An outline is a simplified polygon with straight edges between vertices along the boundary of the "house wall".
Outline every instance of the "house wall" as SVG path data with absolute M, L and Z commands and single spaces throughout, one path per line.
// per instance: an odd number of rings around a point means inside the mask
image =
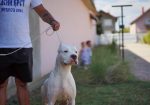
M 149 12 L 146 14 L 141 18 L 137 21 L 137 32 L 144 33 L 148 31 L 148 30 L 145 25 L 145 20 L 149 19 L 150 17 L 150 12 Z
M 131 24 L 130 27 L 130 34 L 135 35 L 136 35 L 136 24 L 134 23 L 135 24 Z
M 41 61 L 39 63 L 41 64 L 35 64 L 35 66 L 41 65 L 40 70 L 41 68 L 41 76 L 42 76 L 48 73 L 54 68 L 56 55 L 57 55 L 57 50 L 60 43 L 57 35 L 59 35 L 60 39 L 62 42 L 75 45 L 79 50 L 80 48 L 80 43 L 83 41 L 90 40 L 93 42 L 94 42 L 95 38 L 93 34 L 95 34 L 95 26 L 94 22 L 90 20 L 89 13 L 89 11 L 82 2 L 81 0 L 43 0 L 43 4 L 51 13 L 55 18 L 57 20 L 60 22 L 61 26 L 60 30 L 58 32 L 54 32 L 55 33 L 51 35 L 53 36 L 42 35 L 41 38 L 39 48 L 40 46 L 40 51 L 39 56 Z M 50 26 L 46 23 L 44 23 L 40 18 L 40 32 L 41 32 L 46 29 L 46 28 Z M 51 30 L 50 29 L 49 33 L 53 32 Z
M 150 12 L 149 12 L 146 14 L 135 22 L 135 23 L 130 26 L 130 28 L 131 32 L 129 33 L 136 35 L 137 35 L 137 41 L 140 41 L 143 37 L 143 36 L 149 29 L 146 28 L 145 21 L 146 20 L 150 18 Z

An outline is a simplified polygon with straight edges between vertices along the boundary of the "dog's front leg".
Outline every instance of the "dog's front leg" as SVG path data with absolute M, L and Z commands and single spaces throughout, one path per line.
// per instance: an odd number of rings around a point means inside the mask
M 55 102 L 51 101 L 47 103 L 49 104 L 47 105 L 55 105 Z
M 70 98 L 69 103 L 68 105 L 75 105 L 75 99 L 71 99 Z
M 52 102 L 48 103 L 48 105 L 55 105 L 53 104 L 55 103 Z
M 49 97 L 48 100 L 48 105 L 55 105 L 56 99 L 56 97 Z

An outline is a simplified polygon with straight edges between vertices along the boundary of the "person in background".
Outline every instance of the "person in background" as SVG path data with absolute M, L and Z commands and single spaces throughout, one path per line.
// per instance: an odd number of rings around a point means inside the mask
M 8 79 L 10 76 L 14 76 L 17 90 L 17 95 L 19 103 L 19 105 L 30 105 L 28 88 L 27 85 L 28 82 L 32 82 L 32 63 L 33 65 L 32 58 L 32 44 L 26 44 L 30 42 L 31 42 L 29 26 L 29 12 L 30 8 L 34 9 L 44 22 L 48 23 L 52 28 L 55 31 L 59 30 L 60 25 L 58 21 L 56 21 L 52 15 L 46 10 L 42 4 L 42 0 L 1 0 L 0 5 L 0 105 L 6 105 L 7 95 L 7 91 Z M 16 50 L 21 49 L 16 52 L 8 55 L 3 56 L 2 54 L 7 54 Z
M 88 55 L 89 56 L 88 59 L 88 65 L 90 65 L 92 61 L 91 62 L 92 58 L 92 44 L 90 40 L 87 40 L 86 43 Z
M 82 42 L 81 46 L 82 44 L 82 48 L 80 52 L 80 57 L 81 67 L 82 65 L 85 70 L 89 68 L 88 67 L 91 63 L 92 52 L 91 45 L 91 41 L 85 41 L 87 42 Z
M 86 46 L 85 42 L 81 42 L 81 48 L 79 52 L 79 67 L 82 67 L 84 65 L 84 61 L 83 57 L 84 53 L 84 50 Z

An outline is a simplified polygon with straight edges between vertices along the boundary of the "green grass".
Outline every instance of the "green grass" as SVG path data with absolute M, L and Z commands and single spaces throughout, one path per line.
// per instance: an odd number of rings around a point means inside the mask
M 77 105 L 150 105 L 150 82 L 144 82 L 136 80 L 133 75 L 129 72 L 129 69 L 128 62 L 122 62 L 116 51 L 112 50 L 112 46 L 100 46 L 94 49 L 93 50 L 93 54 L 92 63 L 91 67 L 87 70 L 79 69 L 75 68 L 73 71 L 74 77 L 76 81 L 77 87 L 77 97 L 76 101 Z M 106 81 L 106 80 L 107 75 L 110 81 Z M 97 76 L 93 78 L 93 76 Z
M 150 82 L 147 82 L 139 81 L 135 79 L 130 79 L 124 82 L 113 83 L 109 84 L 110 83 L 105 84 L 101 83 L 93 83 L 93 80 L 91 80 L 91 72 L 90 70 L 74 69 L 73 72 L 75 80 L 76 80 L 77 90 L 76 105 L 150 105 Z
M 136 80 L 128 71 L 129 69 L 128 64 L 127 62 L 123 63 L 122 64 L 121 60 L 116 51 L 112 50 L 111 51 L 112 46 L 101 46 L 93 49 L 93 53 L 92 64 L 87 71 L 81 68 L 75 67 L 72 68 L 72 73 L 73 73 L 77 88 L 76 105 L 150 105 L 150 82 L 145 82 Z M 40 88 L 39 88 L 32 92 L 31 93 L 31 105 L 42 105 L 41 102 Z M 9 105 L 18 105 L 17 103 L 17 99 L 12 97 L 9 101 Z M 111 77 L 110 78 L 111 82 L 106 82 L 105 77 L 107 76 Z
M 133 81 L 135 82 L 129 82 L 116 84 L 98 85 L 91 85 L 83 84 L 77 85 L 77 97 L 76 101 L 77 105 L 150 105 L 150 83 L 144 82 L 137 82 Z

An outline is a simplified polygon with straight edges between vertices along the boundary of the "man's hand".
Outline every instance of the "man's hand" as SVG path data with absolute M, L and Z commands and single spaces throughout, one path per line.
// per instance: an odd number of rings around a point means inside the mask
M 60 26 L 59 22 L 57 22 L 49 12 L 44 8 L 42 4 L 38 6 L 34 8 L 34 9 L 39 16 L 41 17 L 44 22 L 46 22 L 51 25 L 52 29 L 55 31 L 59 30 Z
M 59 22 L 55 21 L 57 20 L 51 20 L 53 21 L 49 23 L 53 29 L 55 31 L 59 30 L 60 26 Z

